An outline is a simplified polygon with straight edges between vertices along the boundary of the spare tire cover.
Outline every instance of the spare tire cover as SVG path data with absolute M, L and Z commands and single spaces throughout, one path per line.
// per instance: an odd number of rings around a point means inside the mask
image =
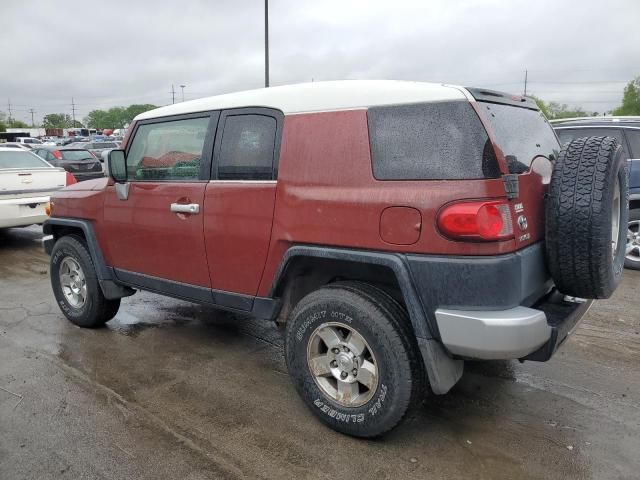
M 548 268 L 559 291 L 567 295 L 589 299 L 609 298 L 621 280 L 624 265 L 628 215 L 628 174 L 627 163 L 622 156 L 622 150 L 615 137 L 600 137 L 576 138 L 563 147 L 554 166 L 546 202 L 546 247 Z

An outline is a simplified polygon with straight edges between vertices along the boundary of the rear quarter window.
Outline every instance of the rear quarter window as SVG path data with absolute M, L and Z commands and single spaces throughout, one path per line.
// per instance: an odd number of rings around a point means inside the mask
M 499 166 L 490 140 L 475 111 L 467 101 L 456 101 L 376 107 L 368 108 L 368 121 L 374 177 L 379 180 L 423 180 L 495 178 L 500 176 Z

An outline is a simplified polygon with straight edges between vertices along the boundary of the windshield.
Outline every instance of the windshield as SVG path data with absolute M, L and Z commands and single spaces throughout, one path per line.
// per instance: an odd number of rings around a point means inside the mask
M 74 161 L 94 160 L 94 158 L 88 151 L 84 150 L 61 150 L 60 152 L 62 156 L 63 160 Z
M 35 155 L 25 151 L 13 150 L 0 150 L 0 169 L 22 169 L 45 168 L 50 168 L 50 165 Z
M 556 158 L 560 150 L 560 146 L 552 128 L 540 111 L 519 107 L 483 102 L 478 102 L 494 130 L 497 143 L 504 153 L 510 173 L 523 173 L 528 170 L 534 158 L 541 155 L 552 160 Z

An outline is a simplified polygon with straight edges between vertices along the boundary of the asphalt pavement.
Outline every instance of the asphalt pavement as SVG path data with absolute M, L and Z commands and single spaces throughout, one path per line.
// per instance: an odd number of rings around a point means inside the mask
M 287 374 L 283 358 L 282 333 L 273 324 L 223 313 L 201 306 L 142 292 L 123 300 L 119 314 L 101 330 L 76 328 L 63 317 L 54 301 L 48 278 L 48 258 L 41 249 L 41 228 L 0 230 L 0 479 L 217 479 L 224 478 L 305 479 L 427 479 L 450 478 L 493 479 L 640 479 L 640 271 L 626 271 L 622 285 L 612 299 L 597 302 L 579 328 L 549 363 L 488 362 L 468 364 L 462 380 L 447 396 L 431 397 L 400 426 L 381 439 L 366 442 L 339 434 L 320 424 L 298 398 Z

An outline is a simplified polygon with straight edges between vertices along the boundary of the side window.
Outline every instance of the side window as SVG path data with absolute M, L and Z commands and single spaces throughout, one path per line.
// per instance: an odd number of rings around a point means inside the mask
M 494 150 L 486 132 L 478 116 L 467 101 L 455 101 L 375 107 L 368 108 L 368 124 L 374 177 L 378 180 L 478 179 L 499 177 L 500 172 Z
M 275 118 L 269 116 L 256 114 L 227 115 L 224 125 L 218 161 L 217 178 L 221 180 L 269 180 L 274 179 L 274 155 L 277 123 Z
M 195 118 L 140 125 L 137 129 L 127 156 L 127 176 L 129 180 L 152 180 L 191 181 L 198 180 L 200 176 L 200 166 L 209 123 L 209 116 L 201 118 Z
M 636 159 L 640 158 L 640 130 L 636 130 L 626 129 L 625 133 L 630 145 L 631 151 L 631 157 Z

